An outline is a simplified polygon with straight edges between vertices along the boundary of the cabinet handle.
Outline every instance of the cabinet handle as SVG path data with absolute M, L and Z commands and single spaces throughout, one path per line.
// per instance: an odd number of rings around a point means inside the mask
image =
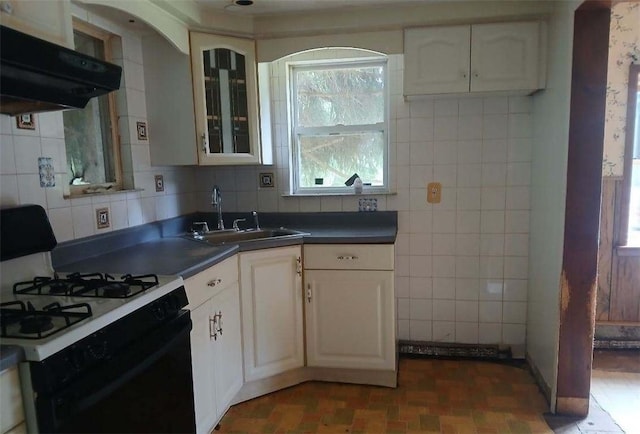
M 204 153 L 207 153 L 208 149 L 207 138 L 206 133 L 203 132 L 201 136 L 202 140 L 202 149 Z
M 300 276 L 302 276 L 302 265 L 301 258 L 299 255 L 296 260 L 296 273 Z
M 207 286 L 212 287 L 214 287 L 219 284 L 222 283 L 222 279 L 218 278 L 214 279 L 213 279 L 207 283 Z
M 310 303 L 312 299 L 312 295 L 311 284 L 308 284 L 307 287 L 307 297 L 308 303 Z
M 216 319 L 214 314 L 214 317 L 209 316 L 209 330 L 210 338 L 212 338 L 216 339 L 215 330 L 215 325 Z
M 337 259 L 342 261 L 343 260 L 357 260 L 359 259 L 358 256 L 352 255 L 339 255 L 341 256 L 337 256 Z
M 222 317 L 222 313 L 220 310 L 217 315 L 218 317 L 218 322 L 217 320 L 218 326 L 218 327 L 216 331 L 221 337 L 222 335 L 223 330 L 222 328 L 223 324 Z

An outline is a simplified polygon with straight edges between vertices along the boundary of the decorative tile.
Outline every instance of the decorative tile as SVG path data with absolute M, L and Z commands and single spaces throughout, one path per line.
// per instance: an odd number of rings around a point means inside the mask
M 53 165 L 53 159 L 49 157 L 39 157 L 38 160 L 39 175 L 40 183 L 40 187 L 46 188 L 51 187 L 55 187 L 55 171 Z

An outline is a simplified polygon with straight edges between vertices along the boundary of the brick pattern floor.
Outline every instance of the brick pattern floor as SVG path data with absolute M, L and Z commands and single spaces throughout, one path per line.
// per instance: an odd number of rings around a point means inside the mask
M 416 432 L 443 433 L 552 433 L 542 416 L 549 408 L 525 365 L 518 366 L 482 361 L 421 359 L 401 358 L 399 369 L 399 386 L 395 389 L 379 387 L 316 382 L 309 382 L 239 404 L 231 408 L 221 421 L 219 433 L 410 433 Z

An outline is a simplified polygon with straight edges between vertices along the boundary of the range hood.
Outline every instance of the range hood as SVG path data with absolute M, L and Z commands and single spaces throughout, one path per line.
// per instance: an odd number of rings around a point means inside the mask
M 103 61 L 25 34 L 5 26 L 0 26 L 0 113 L 11 115 L 85 107 L 91 98 L 119 89 L 122 71 L 121 67 Z

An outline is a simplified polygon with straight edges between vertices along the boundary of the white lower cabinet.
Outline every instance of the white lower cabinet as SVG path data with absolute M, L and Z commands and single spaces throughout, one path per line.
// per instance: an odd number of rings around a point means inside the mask
M 306 325 L 307 329 L 307 366 L 322 367 L 368 369 L 395 369 L 395 344 L 393 320 L 393 271 L 340 271 L 310 270 L 305 272 L 307 295 Z
M 239 287 L 237 277 L 237 260 L 235 256 L 186 280 L 185 285 L 189 299 L 193 326 L 191 334 L 191 342 L 196 428 L 198 433 L 210 433 L 227 410 L 232 400 L 243 385 Z
M 26 428 L 24 421 L 25 417 L 23 407 L 22 396 L 18 366 L 13 366 L 0 372 L 0 405 L 0 433 L 7 434 L 11 434 L 26 433 Z
M 394 296 L 393 245 L 310 245 L 305 247 L 305 276 L 307 365 L 313 367 L 394 370 L 396 366 Z M 333 264 L 332 269 L 326 269 L 328 264 Z
M 252 381 L 272 376 L 304 365 L 303 316 L 301 246 L 293 246 L 240 253 L 240 273 L 244 359 L 244 373 L 245 381 Z

